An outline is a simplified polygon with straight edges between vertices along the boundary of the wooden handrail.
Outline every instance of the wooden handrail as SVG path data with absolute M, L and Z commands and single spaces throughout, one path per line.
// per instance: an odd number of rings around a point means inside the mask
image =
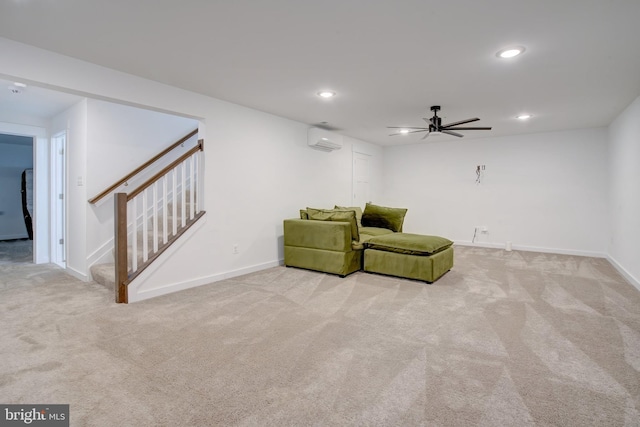
M 168 172 L 173 169 L 196 152 L 199 151 L 203 151 L 204 147 L 204 140 L 200 139 L 195 147 L 192 148 L 180 157 L 167 166 L 150 178 L 137 188 L 127 195 L 127 201 L 131 200 L 162 177 Z
M 198 133 L 198 129 L 196 129 L 191 132 L 152 158 L 118 181 L 94 197 L 89 199 L 89 203 L 94 204 L 111 193 L 113 191 L 137 174 L 174 149 Z

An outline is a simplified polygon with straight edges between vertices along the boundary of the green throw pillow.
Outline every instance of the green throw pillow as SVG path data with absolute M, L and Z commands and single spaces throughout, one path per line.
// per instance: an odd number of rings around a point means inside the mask
M 327 211 L 327 209 L 324 209 L 307 207 L 306 211 L 307 213 L 308 219 L 311 219 L 311 216 L 320 212 Z
M 361 207 L 344 207 L 335 205 L 334 210 L 346 211 L 351 210 L 355 211 L 357 224 L 358 224 L 358 228 L 362 228 L 362 223 L 361 223 L 363 212 Z
M 330 221 L 343 222 L 347 222 L 350 224 L 352 240 L 359 241 L 360 238 L 354 210 L 347 211 L 325 210 L 321 209 L 307 208 L 310 220 Z
M 300 219 L 307 220 L 309 219 L 309 216 L 307 210 L 303 209 L 300 209 Z
M 401 208 L 397 208 L 385 207 L 367 203 L 362 216 L 362 226 L 367 227 L 372 227 L 385 228 L 397 232 L 402 232 L 403 224 L 407 209 Z

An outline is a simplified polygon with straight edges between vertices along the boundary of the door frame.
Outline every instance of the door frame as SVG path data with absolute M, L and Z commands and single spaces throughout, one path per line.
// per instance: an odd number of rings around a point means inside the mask
M 51 171 L 50 180 L 51 186 L 50 195 L 51 207 L 50 250 L 51 262 L 56 264 L 62 268 L 66 268 L 68 235 L 67 230 L 67 200 L 68 188 L 66 168 L 67 166 L 67 131 L 63 130 L 55 134 L 51 138 Z

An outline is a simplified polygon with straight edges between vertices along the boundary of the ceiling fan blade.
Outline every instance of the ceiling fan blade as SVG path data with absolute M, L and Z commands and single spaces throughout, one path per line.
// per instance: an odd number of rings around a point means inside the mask
M 389 126 L 386 128 L 391 129 L 413 129 L 428 130 L 428 128 L 423 127 L 419 127 L 401 126 Z
M 441 130 L 442 133 L 452 135 L 458 137 L 462 137 L 465 136 L 461 134 L 456 132 L 451 132 L 453 131 L 442 129 L 444 130 Z
M 443 128 L 452 127 L 450 126 L 455 126 L 481 120 L 478 118 L 470 118 L 472 119 L 461 120 L 463 121 L 454 122 L 440 126 Z
M 388 136 L 402 135 L 413 134 L 411 133 L 425 132 L 429 130 L 427 129 L 423 129 L 421 130 L 416 130 L 404 133 L 399 132 L 397 133 L 391 134 Z
M 424 137 L 421 138 L 421 140 L 424 140 L 428 138 L 430 134 L 430 132 L 429 132 L 427 133 L 426 133 Z
M 445 130 L 490 130 L 493 128 L 489 127 L 450 127 Z

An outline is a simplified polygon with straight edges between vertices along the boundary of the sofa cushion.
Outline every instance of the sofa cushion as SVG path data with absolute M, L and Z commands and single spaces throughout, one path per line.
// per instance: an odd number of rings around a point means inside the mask
M 365 248 L 365 244 L 373 237 L 387 234 L 391 234 L 394 232 L 388 229 L 371 227 L 363 227 L 359 229 L 360 235 L 360 239 L 357 243 L 355 240 L 352 244 L 352 249 L 357 250 L 361 250 Z
M 351 210 L 355 211 L 356 216 L 356 220 L 359 228 L 363 227 L 361 222 L 363 213 L 363 212 L 361 207 L 344 207 L 336 205 L 333 210 L 345 211 L 346 210 Z
M 308 213 L 306 209 L 300 209 L 300 219 L 308 220 L 309 218 L 309 217 Z
M 370 227 L 362 227 L 359 229 L 361 240 L 362 240 L 364 236 L 368 236 L 367 239 L 371 237 L 394 233 L 390 230 L 386 228 Z
M 362 218 L 362 225 L 365 227 L 372 227 L 385 228 L 395 232 L 401 232 L 407 209 L 401 208 L 397 208 L 385 207 L 367 203 L 364 210 Z
M 376 236 L 369 239 L 366 243 L 366 248 L 375 249 L 383 251 L 414 255 L 421 255 L 426 256 L 434 254 L 446 249 L 454 243 L 444 237 L 404 233 L 393 233 L 380 236 Z
M 343 211 L 329 210 L 310 208 L 306 208 L 309 216 L 309 220 L 331 221 L 342 222 L 346 222 L 350 223 L 351 233 L 352 240 L 358 242 L 360 238 L 354 210 Z

